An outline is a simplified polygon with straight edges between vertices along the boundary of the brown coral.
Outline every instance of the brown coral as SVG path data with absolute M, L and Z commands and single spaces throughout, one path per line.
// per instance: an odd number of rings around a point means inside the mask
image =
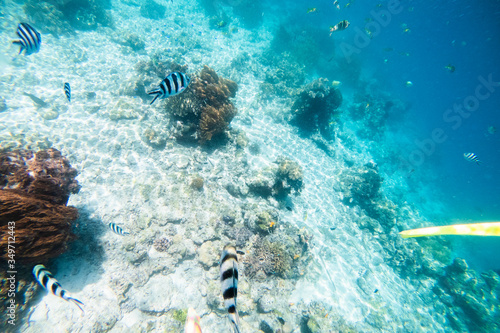
M 15 237 L 15 259 L 35 263 L 44 262 L 48 259 L 56 257 L 67 250 L 67 242 L 74 238 L 71 229 L 71 221 L 75 220 L 78 216 L 78 212 L 76 208 L 52 203 L 48 201 L 35 198 L 29 194 L 17 193 L 11 190 L 0 190 L 0 232 L 3 236 L 0 239 L 0 257 L 6 260 L 8 259 L 9 229 Z M 10 229 L 9 226 L 15 226 Z
M 213 69 L 205 65 L 198 76 L 194 77 L 191 83 L 184 93 L 180 97 L 174 96 L 167 101 L 168 109 L 174 110 L 174 115 L 179 121 L 183 122 L 184 128 L 187 126 L 197 133 L 197 137 L 201 143 L 209 141 L 215 136 L 222 133 L 228 128 L 229 124 L 238 111 L 229 99 L 235 97 L 238 88 L 235 82 L 218 76 Z M 189 131 L 184 130 L 180 136 L 184 136 L 190 135 Z
M 74 178 L 77 173 L 59 151 L 54 149 L 37 151 L 19 150 L 0 153 L 0 231 L 3 236 L 0 240 L 0 258 L 8 258 L 9 230 L 15 237 L 16 259 L 28 262 L 43 262 L 50 258 L 56 257 L 66 250 L 68 241 L 74 237 L 71 231 L 71 222 L 77 218 L 78 213 L 76 208 L 66 206 L 70 193 L 77 193 L 80 187 Z
M 46 150 L 42 150 L 36 153 L 28 150 L 17 150 L 10 152 L 5 152 L 0 154 L 0 189 L 13 189 L 19 191 L 25 192 L 39 199 L 47 200 L 56 204 L 67 204 L 70 193 L 78 193 L 80 187 L 74 178 L 77 174 L 77 171 L 71 167 L 67 159 L 63 157 L 59 151 L 53 148 Z

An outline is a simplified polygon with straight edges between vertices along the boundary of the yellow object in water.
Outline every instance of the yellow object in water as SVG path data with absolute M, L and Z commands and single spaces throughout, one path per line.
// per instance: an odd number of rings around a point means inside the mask
M 500 222 L 488 222 L 484 223 L 462 224 L 442 226 L 422 228 L 403 231 L 399 233 L 403 238 L 407 238 L 427 236 L 446 235 L 462 235 L 485 236 L 500 236 Z

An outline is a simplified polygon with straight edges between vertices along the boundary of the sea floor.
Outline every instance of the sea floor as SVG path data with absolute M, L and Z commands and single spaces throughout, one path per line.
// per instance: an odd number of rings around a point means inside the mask
M 180 331 L 184 326 L 174 314 L 193 306 L 200 316 L 203 332 L 227 332 L 230 328 L 220 295 L 218 263 L 221 248 L 232 239 L 221 232 L 219 225 L 222 215 L 237 215 L 236 223 L 244 223 L 245 213 L 258 210 L 273 210 L 279 213 L 278 229 L 307 233 L 310 261 L 298 279 L 282 279 L 271 276 L 267 279 L 253 280 L 242 275 L 239 282 L 238 304 L 242 332 L 257 332 L 264 321 L 275 330 L 280 328 L 280 316 L 294 332 L 299 332 L 305 318 L 315 317 L 323 332 L 334 332 L 348 328 L 363 332 L 447 332 L 444 315 L 435 311 L 436 299 L 429 285 L 403 278 L 386 262 L 387 254 L 378 239 L 355 223 L 363 216 L 361 210 L 346 206 L 342 201 L 339 176 L 346 167 L 345 157 L 361 165 L 372 160 L 361 141 L 354 150 L 338 141 L 332 143 L 335 156 L 328 154 L 280 118 L 282 110 L 290 107 L 290 100 L 262 101 L 258 92 L 265 67 L 255 59 L 272 37 L 264 30 L 251 32 L 241 28 L 229 37 L 209 28 L 197 3 L 165 2 L 169 15 L 161 22 L 140 17 L 138 8 L 115 0 L 112 11 L 116 29 L 104 28 L 57 38 L 44 33 L 42 49 L 38 54 L 7 61 L 0 71 L 0 96 L 5 99 L 8 109 L 0 114 L 0 140 L 39 149 L 50 147 L 60 149 L 78 171 L 79 193 L 71 196 L 68 204 L 77 207 L 81 213 L 75 229 L 78 238 L 68 252 L 53 262 L 50 268 L 64 288 L 84 303 L 84 314 L 75 306 L 50 294 L 44 295 L 30 310 L 19 332 L 149 332 Z M 166 58 L 170 50 L 195 73 L 207 64 L 222 75 L 238 82 L 239 89 L 234 102 L 239 112 L 231 124 L 232 131 L 244 132 L 249 144 L 242 148 L 230 143 L 209 149 L 195 145 L 183 145 L 168 137 L 170 123 L 161 100 L 152 105 L 138 98 L 126 96 L 122 93 L 138 74 L 133 66 L 160 50 Z M 233 196 L 226 190 L 229 183 L 243 186 L 246 176 L 272 165 L 283 156 L 298 162 L 303 169 L 305 187 L 293 200 L 293 210 L 285 210 L 276 200 L 250 196 Z M 6 60 L 17 53 L 9 44 L 18 22 L 26 18 L 18 5 L 8 3 L 12 11 L 3 19 L 0 40 Z M 133 31 L 146 41 L 146 49 L 137 53 L 115 42 L 125 31 Z M 167 145 L 160 149 L 149 145 L 143 137 L 149 128 L 165 135 Z M 230 63 L 243 54 L 249 55 L 248 71 L 232 70 Z M 164 235 L 174 242 L 166 253 L 155 250 L 153 242 Z M 115 235 L 106 226 L 111 222 L 130 232 L 129 236 Z M 194 49 L 184 39 L 182 47 L 177 44 L 187 26 L 192 43 L 203 46 Z M 63 92 L 63 82 L 70 82 L 73 90 L 72 102 L 68 103 Z M 203 190 L 195 190 L 189 185 L 194 175 L 204 179 Z M 39 108 L 24 92 L 41 97 L 49 106 Z M 259 147 L 258 152 L 248 149 L 250 145 Z M 90 92 L 96 92 L 95 98 L 87 98 Z

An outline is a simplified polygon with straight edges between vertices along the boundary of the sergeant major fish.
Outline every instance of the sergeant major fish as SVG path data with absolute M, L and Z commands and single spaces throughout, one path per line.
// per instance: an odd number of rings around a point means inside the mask
M 124 231 L 121 227 L 111 222 L 108 226 L 109 226 L 110 230 L 111 230 L 115 233 L 119 235 L 125 236 L 123 235 L 129 235 L 129 232 Z
M 481 162 L 478 158 L 474 153 L 464 153 L 464 155 L 463 155 L 466 160 L 470 162 L 474 162 L 479 165 L 481 164 Z
M 36 279 L 42 287 L 51 292 L 51 293 L 64 299 L 67 301 L 72 302 L 79 307 L 79 309 L 83 312 L 81 305 L 85 305 L 82 302 L 75 298 L 68 296 L 68 292 L 63 289 L 59 283 L 45 267 L 44 265 L 38 264 L 33 269 L 33 273 Z
M 159 85 L 155 90 L 148 92 L 149 95 L 156 95 L 150 104 L 150 105 L 154 103 L 157 98 L 163 99 L 171 96 L 179 94 L 185 90 L 190 82 L 190 78 L 186 74 L 179 72 L 173 72 L 166 77 Z
M 64 83 L 64 91 L 67 98 L 70 103 L 71 101 L 71 91 L 70 84 L 68 83 Z
M 239 317 L 236 306 L 238 275 L 238 263 L 237 252 L 234 246 L 230 245 L 226 245 L 223 249 L 220 261 L 220 274 L 221 288 L 225 306 L 228 312 L 228 316 L 233 326 L 233 331 L 236 333 L 240 333 L 239 322 Z
M 330 36 L 331 36 L 333 32 L 338 31 L 345 30 L 350 24 L 351 23 L 347 20 L 342 20 L 344 21 L 341 21 L 335 25 L 334 26 L 330 26 Z
M 17 30 L 17 34 L 20 38 L 20 40 L 13 41 L 13 44 L 17 44 L 21 46 L 20 47 L 19 54 L 20 54 L 24 51 L 26 56 L 31 54 L 36 53 L 40 50 L 41 42 L 41 35 L 30 25 L 26 23 L 20 23 Z

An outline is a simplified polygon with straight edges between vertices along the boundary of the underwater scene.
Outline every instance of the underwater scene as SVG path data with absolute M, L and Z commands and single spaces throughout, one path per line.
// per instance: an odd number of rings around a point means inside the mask
M 500 1 L 344 0 L 274 1 L 225 0 L 0 0 L 0 332 L 208 332 L 259 333 L 408 332 L 500 332 L 500 63 Z

